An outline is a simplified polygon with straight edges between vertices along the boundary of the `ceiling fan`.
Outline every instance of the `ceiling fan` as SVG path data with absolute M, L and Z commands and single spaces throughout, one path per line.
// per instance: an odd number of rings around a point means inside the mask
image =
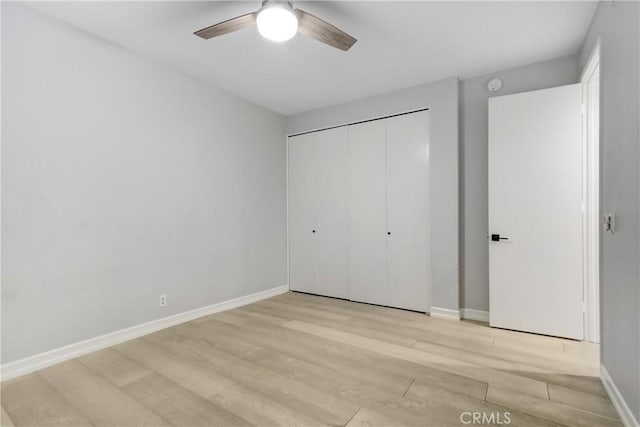
M 263 0 L 262 6 L 258 11 L 236 17 L 196 31 L 195 35 L 204 39 L 208 39 L 243 29 L 256 24 L 261 35 L 266 38 L 275 41 L 285 41 L 290 39 L 298 32 L 333 47 L 346 51 L 358 40 L 343 31 L 317 17 L 299 9 L 293 9 L 292 2 L 283 0 Z

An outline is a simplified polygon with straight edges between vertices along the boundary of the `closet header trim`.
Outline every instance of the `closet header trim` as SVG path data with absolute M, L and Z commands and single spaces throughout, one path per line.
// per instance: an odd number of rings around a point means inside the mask
M 344 124 L 326 127 L 324 128 L 308 131 L 288 135 L 288 138 L 318 132 L 348 126 L 364 123 L 386 119 L 424 111 L 430 110 L 430 108 L 421 108 L 423 109 L 414 110 L 406 112 L 375 118 Z

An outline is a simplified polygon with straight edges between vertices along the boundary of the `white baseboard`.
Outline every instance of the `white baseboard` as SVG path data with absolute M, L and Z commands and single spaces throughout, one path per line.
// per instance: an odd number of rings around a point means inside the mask
M 489 312 L 487 311 L 478 310 L 466 308 L 462 308 L 461 311 L 462 318 L 472 320 L 484 322 L 489 322 Z
M 205 316 L 239 307 L 285 293 L 289 291 L 289 285 L 284 285 L 236 298 L 141 324 L 62 347 L 12 362 L 0 366 L 0 381 L 7 380 L 36 371 L 55 364 L 68 360 L 151 333 Z
M 451 309 L 437 307 L 431 306 L 430 316 L 433 317 L 460 321 L 460 311 Z
M 625 427 L 640 427 L 638 420 L 637 420 L 610 376 L 605 367 L 601 364 L 600 368 L 601 374 L 601 381 L 611 401 L 618 413 Z

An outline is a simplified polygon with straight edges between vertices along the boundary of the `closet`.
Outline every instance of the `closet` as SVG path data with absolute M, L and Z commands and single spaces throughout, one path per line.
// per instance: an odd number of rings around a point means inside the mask
M 425 312 L 429 311 L 430 254 L 429 235 L 429 111 L 415 112 L 289 137 L 289 168 L 288 172 L 290 289 L 297 291 Z

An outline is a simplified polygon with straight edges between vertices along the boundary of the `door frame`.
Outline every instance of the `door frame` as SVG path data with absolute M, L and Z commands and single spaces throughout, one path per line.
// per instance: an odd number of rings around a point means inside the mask
M 584 332 L 584 340 L 595 343 L 600 343 L 600 97 L 601 87 L 600 72 L 601 40 L 598 38 L 585 65 L 580 78 L 582 86 L 583 142 L 583 274 L 584 288 L 583 292 Z M 590 82 L 595 82 L 597 90 L 593 92 L 589 91 Z

